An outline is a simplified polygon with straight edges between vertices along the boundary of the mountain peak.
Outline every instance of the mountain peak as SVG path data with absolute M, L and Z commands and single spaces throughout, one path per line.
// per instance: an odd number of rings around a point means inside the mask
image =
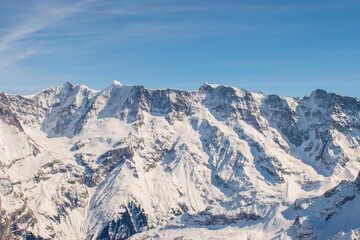
M 75 85 L 68 81 L 62 86 L 67 87 L 71 87 L 71 88 L 75 87 Z
M 205 82 L 200 86 L 199 90 L 205 91 L 205 92 L 209 90 L 214 89 L 222 85 L 212 84 L 210 84 L 206 82 Z
M 206 82 L 204 82 L 201 86 L 200 88 L 208 87 L 212 88 L 216 88 L 217 87 L 221 85 L 214 84 L 210 84 Z
M 124 85 L 119 82 L 120 81 L 113 80 L 113 82 L 104 90 L 107 91 L 111 91 L 115 88 L 123 86 Z
M 119 81 L 115 80 L 114 79 L 111 85 L 112 86 L 118 85 L 122 85 Z
M 324 97 L 329 93 L 324 90 L 320 89 L 315 89 L 317 90 L 313 90 L 310 94 L 306 95 L 306 97 L 310 98 L 314 97 L 312 98 L 322 98 Z

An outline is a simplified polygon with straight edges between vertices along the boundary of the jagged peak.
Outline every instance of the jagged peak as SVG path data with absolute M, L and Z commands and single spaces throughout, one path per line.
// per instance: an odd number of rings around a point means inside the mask
M 227 86 L 215 84 L 210 84 L 206 82 L 204 83 L 200 86 L 199 90 L 202 91 L 206 92 L 210 90 L 211 91 L 217 88 L 222 87 L 227 87 Z
M 98 90 L 94 90 L 89 88 L 88 86 L 84 85 L 80 84 L 82 85 L 76 85 L 68 81 L 60 88 L 70 90 L 77 89 L 75 90 L 80 91 L 87 90 L 93 92 L 98 92 Z
M 115 80 L 114 79 L 111 85 L 111 86 L 120 85 L 121 86 L 122 85 L 119 81 Z
M 0 92 L 0 98 L 2 101 L 7 100 L 8 102 L 8 99 L 7 94 L 1 91 Z
M 199 90 L 206 92 L 210 90 L 211 91 L 215 89 L 217 89 L 221 91 L 225 90 L 228 91 L 228 90 L 232 92 L 231 93 L 238 96 L 239 97 L 244 97 L 247 91 L 241 88 L 226 85 L 210 84 L 205 82 L 200 88 Z
M 304 97 L 309 98 L 319 98 L 324 97 L 329 93 L 322 89 L 315 89 L 317 90 L 313 90 L 310 94 L 308 94 Z
M 331 97 L 332 98 L 345 100 L 343 99 L 351 99 L 351 101 L 359 102 L 359 100 L 357 97 L 347 96 L 342 95 L 337 93 L 329 92 L 326 91 L 321 89 L 317 89 L 315 90 L 314 90 L 310 93 L 305 96 L 304 95 L 304 99 L 310 99 L 315 100 L 327 98 Z
M 203 88 L 207 87 L 214 88 L 221 86 L 217 84 L 210 84 L 206 82 L 205 82 L 201 85 L 200 89 Z
M 118 81 L 117 80 L 113 80 L 112 83 L 103 91 L 108 91 L 114 88 L 126 86 L 124 85 Z
M 68 81 L 62 86 L 67 87 L 74 88 L 75 86 L 75 85 Z
M 115 80 L 108 86 L 108 87 L 100 91 L 101 92 L 107 96 L 109 96 L 115 94 L 120 94 L 117 92 L 121 91 L 123 93 L 121 94 L 126 94 L 130 92 L 134 89 L 143 87 L 144 86 L 136 85 L 131 85 L 123 84 Z

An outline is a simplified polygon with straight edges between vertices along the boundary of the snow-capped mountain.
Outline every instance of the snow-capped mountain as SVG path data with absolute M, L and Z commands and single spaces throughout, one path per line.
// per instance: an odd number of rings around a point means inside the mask
M 52 87 L 31 96 L 0 94 L 0 239 L 238 239 L 353 239 L 360 235 L 360 176 L 360 103 L 358 99 L 317 90 L 301 99 L 262 94 L 232 87 L 204 84 L 197 91 L 165 90 L 150 90 L 140 86 L 129 86 L 115 82 L 103 91 L 97 91 L 67 83 L 60 87 Z

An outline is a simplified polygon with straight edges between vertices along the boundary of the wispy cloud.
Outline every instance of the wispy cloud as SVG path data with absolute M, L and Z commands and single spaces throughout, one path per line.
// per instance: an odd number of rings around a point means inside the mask
M 144 15 L 161 14 L 165 13 L 168 14 L 190 12 L 233 12 L 250 11 L 283 12 L 305 10 L 316 10 L 345 7 L 350 7 L 346 5 L 330 3 L 318 4 L 311 3 L 295 4 L 251 4 L 231 3 L 221 2 L 221 4 L 206 4 L 199 2 L 198 3 L 194 2 L 190 5 L 173 2 L 172 4 L 156 1 L 151 2 L 141 1 L 132 1 L 119 4 L 117 2 L 115 5 L 105 9 L 102 13 L 120 15 Z
M 22 52 L 15 55 L 8 55 L 0 60 L 0 69 L 5 67 L 9 66 L 18 61 L 26 58 L 33 55 L 38 54 L 42 51 L 39 50 L 34 48 L 32 49 L 28 49 Z
M 44 53 L 42 49 L 33 42 L 30 41 L 36 34 L 47 29 L 48 28 L 66 18 L 84 9 L 85 6 L 94 1 L 81 1 L 66 5 L 60 5 L 53 2 L 40 5 L 35 5 L 29 12 L 30 17 L 19 20 L 19 21 L 14 28 L 1 31 L 3 33 L 0 39 L 0 69 L 14 63 L 19 60 L 26 58 L 33 55 Z
M 304 8 L 319 8 L 326 5 L 276 5 L 252 4 L 248 5 L 236 4 L 230 5 L 225 3 L 212 5 L 202 3 L 186 4 L 180 2 L 165 3 L 161 1 L 155 1 L 149 2 L 141 0 L 127 1 L 111 1 L 83 0 L 81 1 L 73 1 L 66 4 L 62 1 L 41 1 L 31 7 L 27 17 L 20 17 L 18 23 L 12 28 L 0 29 L 0 69 L 15 63 L 20 60 L 39 54 L 49 53 L 49 50 L 39 46 L 40 41 L 36 41 L 38 37 L 50 36 L 45 30 L 51 29 L 58 25 L 66 19 L 78 13 L 86 10 L 94 4 L 99 7 L 98 10 L 92 9 L 97 17 L 93 17 L 100 20 L 107 15 L 143 16 L 148 15 L 155 15 L 164 16 L 171 14 L 189 12 L 196 13 L 205 12 L 255 10 L 292 10 Z M 202 32 L 211 32 L 215 28 L 220 30 L 225 27 L 232 27 L 228 24 L 218 27 L 213 23 L 209 24 L 196 22 L 192 22 L 191 25 L 185 20 L 180 23 L 166 20 L 169 20 L 161 17 L 149 22 L 131 22 L 119 25 L 117 29 L 105 30 L 101 29 L 97 29 L 98 32 L 88 34 L 95 36 L 90 40 L 97 42 L 109 37 L 116 38 L 115 33 L 120 30 L 119 35 L 121 39 L 128 38 L 132 41 L 136 37 L 142 36 L 165 35 L 169 38 L 171 36 L 180 36 L 180 32 L 189 32 L 191 36 L 196 33 L 193 28 L 201 29 Z M 59 37 L 59 34 L 70 34 L 66 33 L 51 32 L 50 37 Z M 82 37 L 75 34 L 74 32 L 73 37 Z M 178 34 L 168 34 L 175 32 L 176 30 Z M 86 35 L 86 32 L 80 33 Z M 240 28 L 237 24 L 236 28 Z
M 107 9 L 104 11 L 106 14 L 125 15 L 145 15 L 163 13 L 175 13 L 201 11 L 212 11 L 216 9 L 217 8 L 212 7 L 200 6 L 172 6 L 152 5 L 125 5 L 123 6 Z

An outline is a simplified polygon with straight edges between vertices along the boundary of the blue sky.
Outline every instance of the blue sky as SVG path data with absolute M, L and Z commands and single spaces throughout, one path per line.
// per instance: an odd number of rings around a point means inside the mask
M 203 82 L 234 86 L 252 91 L 261 91 L 266 94 L 276 94 L 302 97 L 316 88 L 360 98 L 360 1 L 342 0 L 285 1 L 175 0 L 154 1 L 150 0 L 130 0 L 126 1 L 88 0 L 77 1 L 63 0 L 30 1 L 24 0 L 0 0 L 0 91 L 18 94 L 31 94 L 48 87 L 62 85 L 67 81 L 88 86 L 93 89 L 104 89 L 114 80 L 131 85 L 142 85 L 151 89 L 175 88 L 189 90 L 197 90 Z

